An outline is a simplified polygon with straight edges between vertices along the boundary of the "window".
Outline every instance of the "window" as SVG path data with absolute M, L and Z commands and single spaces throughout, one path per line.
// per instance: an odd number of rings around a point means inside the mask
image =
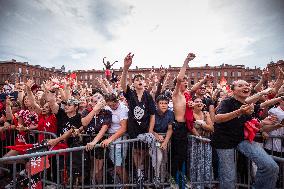
M 227 76 L 228 74 L 226 70 L 224 73 L 224 76 Z
M 26 74 L 29 74 L 29 71 L 27 67 L 26 70 Z
M 89 77 L 90 80 L 92 80 L 92 74 L 90 74 Z
M 18 70 L 19 70 L 19 73 L 22 73 L 22 68 L 20 66 Z
M 200 76 L 200 72 L 198 72 L 197 75 L 198 79 Z
M 85 80 L 88 80 L 88 75 L 86 73 L 85 78 Z
M 195 75 L 193 71 L 191 74 L 192 77 L 195 77 L 193 76 Z
M 221 72 L 219 70 L 217 73 L 217 76 L 221 77 L 219 76 L 221 76 Z
M 208 73 L 204 72 L 203 75 L 204 76 Z
M 241 72 L 238 72 L 238 75 L 236 76 L 241 77 Z
M 234 71 L 232 71 L 231 74 L 232 77 L 234 77 Z

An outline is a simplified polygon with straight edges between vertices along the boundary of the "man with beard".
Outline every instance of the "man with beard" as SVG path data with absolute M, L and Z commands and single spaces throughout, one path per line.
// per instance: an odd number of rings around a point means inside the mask
M 260 189 L 270 189 L 275 188 L 279 168 L 275 161 L 259 146 L 254 141 L 250 142 L 244 138 L 244 124 L 252 119 L 252 115 L 259 107 L 259 105 L 247 104 L 245 102 L 246 98 L 250 96 L 251 90 L 250 86 L 245 80 L 238 80 L 233 83 L 231 88 L 233 93 L 233 96 L 223 100 L 216 112 L 215 121 L 214 132 L 212 136 L 212 146 L 216 147 L 219 161 L 219 173 L 220 189 L 234 189 L 236 180 L 236 168 L 234 160 L 235 150 L 236 149 L 246 156 L 247 158 L 256 163 L 258 169 L 256 175 L 254 186 L 253 188 Z M 267 125 L 269 121 L 269 117 L 260 122 L 260 126 Z

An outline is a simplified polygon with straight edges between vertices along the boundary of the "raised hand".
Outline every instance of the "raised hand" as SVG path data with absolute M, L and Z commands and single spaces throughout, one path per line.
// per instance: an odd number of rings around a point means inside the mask
M 105 100 L 102 98 L 98 100 L 95 107 L 97 107 L 99 109 L 103 108 L 106 104 Z
M 196 57 L 194 53 L 189 53 L 186 58 L 185 60 L 187 63 L 192 60 Z
M 51 90 L 53 85 L 53 82 L 50 80 L 45 81 L 47 82 L 43 82 L 44 86 L 44 90 L 47 91 Z
M 213 75 L 206 74 L 204 77 L 205 80 L 207 81 L 211 81 L 215 78 L 214 77 Z
M 269 72 L 267 68 L 264 68 L 262 72 L 262 78 L 265 82 L 266 81 L 268 80 Z
M 30 79 L 26 82 L 26 87 L 30 89 L 31 89 L 34 84 L 34 81 Z
M 59 83 L 59 78 L 58 78 L 54 76 L 53 76 L 50 78 L 53 83 Z
M 134 54 L 128 53 L 128 54 L 124 59 L 124 67 L 129 68 L 131 66 L 133 57 L 134 57 Z
M 280 78 L 284 79 L 282 78 L 284 78 L 284 73 L 280 66 L 278 66 L 279 73 L 280 75 L 279 74 Z

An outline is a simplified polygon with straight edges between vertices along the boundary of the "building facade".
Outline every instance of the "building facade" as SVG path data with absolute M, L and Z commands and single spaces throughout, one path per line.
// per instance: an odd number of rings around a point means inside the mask
M 217 85 L 223 76 L 227 81 L 228 84 L 235 80 L 242 79 L 254 83 L 258 81 L 261 74 L 261 68 L 247 68 L 243 65 L 233 65 L 223 64 L 219 66 L 208 66 L 208 65 L 201 67 L 191 67 L 187 68 L 186 74 L 189 79 L 191 84 L 195 83 L 202 79 L 206 74 L 210 74 L 214 76 L 213 84 Z M 78 80 L 83 83 L 92 84 L 96 84 L 95 78 L 104 77 L 104 70 L 78 70 L 74 72 L 76 72 Z M 132 78 L 136 74 L 141 73 L 148 77 L 152 70 L 159 74 L 159 68 L 140 68 L 136 67 L 135 69 L 130 69 L 129 72 L 128 78 Z M 180 67 L 171 67 L 167 68 L 167 69 L 170 74 L 170 79 L 171 83 L 178 74 L 180 70 Z M 119 69 L 115 69 L 113 70 L 116 75 L 122 75 L 122 68 Z M 172 82 L 169 86 L 172 87 Z
M 0 61 L 0 85 L 3 85 L 5 80 L 9 80 L 13 83 L 22 81 L 24 82 L 31 78 L 31 79 L 35 80 L 36 84 L 41 84 L 45 80 L 52 76 L 57 76 L 62 77 L 66 76 L 65 68 L 64 66 L 60 69 L 42 67 L 38 65 L 30 65 L 26 62 L 17 62 L 15 59 L 10 61 Z M 259 79 L 262 72 L 260 68 L 249 68 L 242 65 L 233 65 L 223 64 L 219 66 L 211 66 L 207 65 L 200 67 L 191 67 L 187 68 L 186 74 L 189 79 L 190 83 L 193 84 L 197 82 L 201 79 L 207 74 L 210 74 L 214 76 L 214 80 L 213 82 L 215 85 L 224 77 L 227 81 L 228 84 L 235 80 L 242 79 L 251 82 L 256 83 Z M 73 72 L 77 74 L 77 80 L 85 84 L 92 85 L 96 85 L 96 78 L 104 77 L 104 70 L 77 70 Z M 137 67 L 129 70 L 128 78 L 131 79 L 134 74 L 141 73 L 148 77 L 152 70 L 159 74 L 159 68 L 139 68 Z M 272 63 L 268 64 L 268 68 L 272 76 L 276 76 L 278 73 L 277 66 L 284 67 L 284 62 L 281 60 L 276 63 Z M 170 74 L 170 80 L 171 82 L 169 87 L 172 87 L 172 82 L 178 74 L 180 67 L 173 67 L 169 66 L 167 69 Z M 122 68 L 118 69 L 113 70 L 116 75 L 121 75 L 122 71 Z
M 42 67 L 38 65 L 30 65 L 26 62 L 17 62 L 16 60 L 12 60 L 10 61 L 0 61 L 0 86 L 4 85 L 5 80 L 9 80 L 11 83 L 20 82 L 25 82 L 29 79 L 33 79 L 34 80 L 36 84 L 42 84 L 44 80 L 45 80 L 52 76 L 64 76 L 67 74 L 60 69 Z

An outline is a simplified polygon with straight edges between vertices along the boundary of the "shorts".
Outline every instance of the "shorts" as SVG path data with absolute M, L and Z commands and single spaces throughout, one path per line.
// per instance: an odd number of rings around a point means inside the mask
M 187 135 L 188 135 L 187 131 L 187 127 L 185 122 L 179 122 L 175 121 L 174 123 L 173 121 L 173 133 L 172 138 L 175 139 L 187 140 Z
M 91 157 L 95 157 L 95 159 L 100 159 L 98 160 L 106 159 L 104 158 L 106 154 L 105 150 L 107 150 L 101 147 L 97 147 L 96 149 L 95 147 L 93 151 L 92 149 L 89 153 Z
M 110 145 L 109 150 L 109 156 L 111 160 L 115 166 L 122 166 L 124 160 L 127 154 L 127 149 L 128 145 L 127 143 L 123 143 L 123 144 Z M 125 137 L 121 137 L 116 140 L 113 142 L 118 142 L 125 139 Z

